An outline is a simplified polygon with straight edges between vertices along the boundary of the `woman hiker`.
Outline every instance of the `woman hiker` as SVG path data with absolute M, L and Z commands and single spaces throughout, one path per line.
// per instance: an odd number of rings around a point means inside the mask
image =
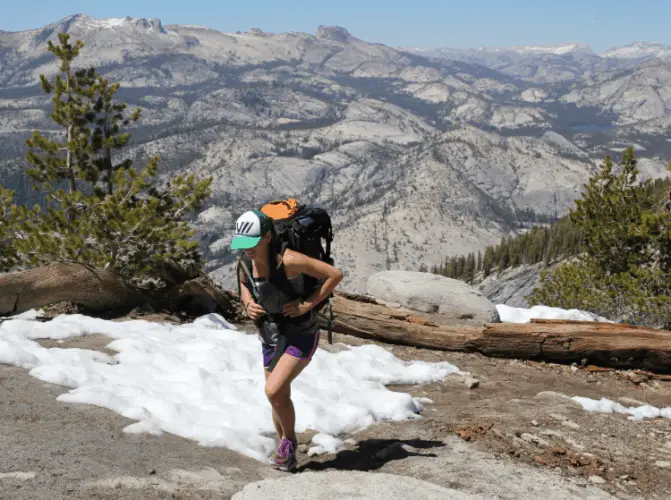
M 260 211 L 252 210 L 241 215 L 236 222 L 236 232 L 231 244 L 232 250 L 244 250 L 244 257 L 238 269 L 241 298 L 249 317 L 255 322 L 262 339 L 262 350 L 266 381 L 265 392 L 272 407 L 272 418 L 279 442 L 279 447 L 270 458 L 271 465 L 280 470 L 290 471 L 297 465 L 296 454 L 295 413 L 290 388 L 291 383 L 309 363 L 317 347 L 319 339 L 319 329 L 316 311 L 312 309 L 332 293 L 343 277 L 340 270 L 326 263 L 290 249 L 281 254 L 273 240 L 272 219 Z M 324 281 L 312 294 L 303 299 L 305 275 Z

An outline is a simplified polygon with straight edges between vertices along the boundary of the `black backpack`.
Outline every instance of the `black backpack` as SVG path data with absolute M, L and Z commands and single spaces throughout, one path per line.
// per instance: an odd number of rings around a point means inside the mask
M 281 254 L 288 248 L 333 266 L 334 261 L 331 255 L 331 244 L 333 240 L 333 233 L 331 219 L 327 211 L 320 207 L 302 204 L 293 199 L 271 201 L 261 206 L 260 211 L 273 219 L 273 241 L 275 246 L 272 251 Z M 332 293 L 313 308 L 320 313 L 327 305 L 329 310 L 328 333 L 328 342 L 332 345 L 332 329 L 333 319 L 332 300 Z M 322 280 L 304 275 L 305 292 L 303 298 L 307 298 L 323 284 Z M 238 281 L 240 276 L 240 264 L 247 273 L 247 279 L 251 280 L 251 262 L 245 256 L 238 261 Z M 250 285 L 254 286 L 252 279 Z

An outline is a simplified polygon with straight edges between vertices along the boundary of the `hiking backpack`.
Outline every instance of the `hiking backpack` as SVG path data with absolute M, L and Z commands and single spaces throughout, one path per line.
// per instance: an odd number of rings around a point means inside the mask
M 273 250 L 281 255 L 288 248 L 331 265 L 335 264 L 331 255 L 331 244 L 333 240 L 333 234 L 330 216 L 326 210 L 315 206 L 302 204 L 295 199 L 290 198 L 282 200 L 273 200 L 263 205 L 259 210 L 273 220 L 273 243 L 278 246 Z M 332 345 L 332 326 L 333 322 L 332 293 L 317 305 L 314 309 L 318 312 L 328 305 L 329 314 L 328 329 L 328 342 Z M 308 275 L 304 275 L 304 282 L 305 292 L 302 298 L 307 298 L 322 285 L 323 281 Z M 238 265 L 243 265 L 243 269 L 247 272 L 245 264 L 240 261 Z

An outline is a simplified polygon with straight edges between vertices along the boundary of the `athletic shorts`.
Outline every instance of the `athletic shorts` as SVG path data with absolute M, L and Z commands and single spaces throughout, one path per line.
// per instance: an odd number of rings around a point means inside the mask
M 301 360 L 307 360 L 311 359 L 315 352 L 319 342 L 320 332 L 318 329 L 314 334 L 302 333 L 291 335 L 287 338 L 284 353 Z M 272 346 L 262 342 L 263 363 L 265 369 L 269 366 L 276 352 L 277 346 Z

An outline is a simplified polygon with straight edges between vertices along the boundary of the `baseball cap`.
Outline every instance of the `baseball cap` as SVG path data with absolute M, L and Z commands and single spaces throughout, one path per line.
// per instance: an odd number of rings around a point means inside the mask
M 252 248 L 258 244 L 261 239 L 272 227 L 272 219 L 261 212 L 256 210 L 252 210 L 246 212 L 239 217 L 236 222 L 236 227 L 235 234 L 231 243 L 231 248 L 234 250 L 247 249 Z

